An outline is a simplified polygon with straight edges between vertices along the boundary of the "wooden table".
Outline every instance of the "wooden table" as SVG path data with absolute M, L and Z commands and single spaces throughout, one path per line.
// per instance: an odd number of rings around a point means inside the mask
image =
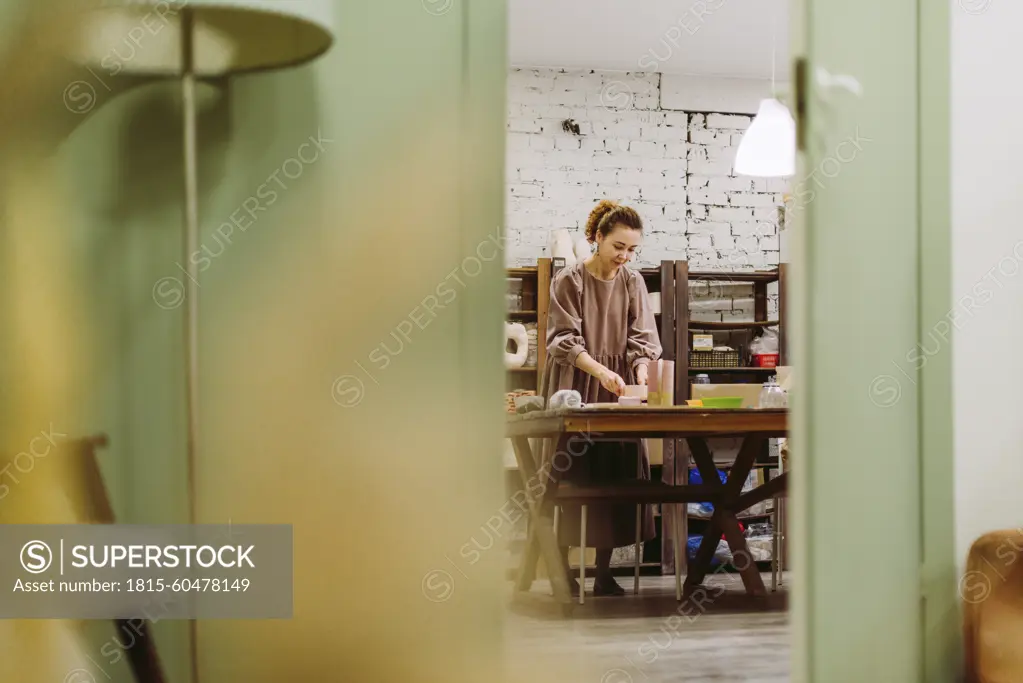
M 556 602 L 569 605 L 573 602 L 554 530 L 554 507 L 560 503 L 612 502 L 643 504 L 684 504 L 690 502 L 710 502 L 715 506 L 700 547 L 685 579 L 686 591 L 700 585 L 708 572 L 719 540 L 723 533 L 734 558 L 746 558 L 736 564 L 748 594 L 765 595 L 766 589 L 740 529 L 737 514 L 758 503 L 787 491 L 788 473 L 782 473 L 765 484 L 745 493 L 741 490 L 767 439 L 787 436 L 787 411 L 783 409 L 741 409 L 737 410 L 647 406 L 630 408 L 589 408 L 536 412 L 508 417 L 507 436 L 512 440 L 529 511 L 529 538 L 516 584 L 517 592 L 529 592 L 538 559 L 543 556 Z M 704 483 L 675 485 L 639 480 L 595 486 L 561 485 L 559 480 L 573 454 L 580 455 L 586 442 L 614 439 L 634 440 L 641 438 L 686 439 Z M 726 482 L 722 484 L 706 439 L 713 437 L 741 437 L 742 443 Z M 554 456 L 541 470 L 541 454 L 532 452 L 530 438 L 543 438 L 539 443 L 555 443 Z

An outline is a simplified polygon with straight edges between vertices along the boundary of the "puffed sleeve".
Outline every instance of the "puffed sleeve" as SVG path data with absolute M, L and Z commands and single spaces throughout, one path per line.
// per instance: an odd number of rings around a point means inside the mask
M 634 270 L 630 275 L 629 290 L 629 324 L 626 354 L 626 361 L 634 370 L 640 365 L 661 358 L 662 348 L 656 326 L 656 322 L 643 276 Z
M 548 316 L 547 347 L 548 353 L 557 363 L 573 367 L 579 354 L 585 350 L 581 319 L 582 307 L 582 283 L 575 269 L 563 269 L 557 274 L 552 282 Z

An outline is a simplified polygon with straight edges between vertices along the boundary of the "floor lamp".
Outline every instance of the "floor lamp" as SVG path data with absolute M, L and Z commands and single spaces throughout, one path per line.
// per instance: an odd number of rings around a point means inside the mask
M 187 470 L 190 525 L 198 522 L 196 468 L 199 431 L 199 371 L 198 360 L 199 332 L 199 270 L 192 256 L 200 249 L 198 203 L 196 82 L 201 79 L 218 79 L 233 75 L 297 66 L 319 57 L 330 48 L 333 38 L 333 0 L 103 0 L 100 6 L 84 14 L 77 59 L 91 68 L 146 77 L 181 80 L 183 109 L 184 209 L 183 246 L 187 271 L 185 318 L 187 413 Z M 189 640 L 192 653 L 192 683 L 198 683 L 198 662 L 195 620 L 190 622 Z

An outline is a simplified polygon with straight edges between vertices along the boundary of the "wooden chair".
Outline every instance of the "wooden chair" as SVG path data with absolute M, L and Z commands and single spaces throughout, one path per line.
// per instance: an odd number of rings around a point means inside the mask
M 964 630 L 964 649 L 967 683 L 1017 683 L 1023 679 L 1023 650 L 1019 647 L 1023 639 L 1023 529 L 1010 529 L 986 533 L 974 542 L 969 552 L 966 570 L 959 583 L 959 591 L 963 604 Z
M 109 442 L 106 435 L 100 434 L 95 436 L 70 441 L 67 446 L 71 459 L 73 480 L 81 483 L 81 488 L 69 491 L 69 496 L 76 507 L 79 518 L 87 523 L 115 524 L 115 516 L 96 456 L 96 450 L 107 446 Z M 133 623 L 138 620 L 115 619 L 115 629 L 136 633 L 138 637 L 132 647 L 127 648 L 125 652 L 137 683 L 166 683 L 149 622 Z

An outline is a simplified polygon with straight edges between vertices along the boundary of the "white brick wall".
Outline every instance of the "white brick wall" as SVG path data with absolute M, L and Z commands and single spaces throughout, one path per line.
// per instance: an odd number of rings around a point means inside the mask
M 690 112 L 661 109 L 661 74 L 524 69 L 510 71 L 508 100 L 507 197 L 508 265 L 532 264 L 546 253 L 549 230 L 563 227 L 580 235 L 590 210 L 602 198 L 616 199 L 636 208 L 645 221 L 644 245 L 636 266 L 652 266 L 665 259 L 688 259 L 692 269 L 736 270 L 769 267 L 779 262 L 779 240 L 775 223 L 777 210 L 788 187 L 784 180 L 733 176 L 732 166 L 739 141 L 752 118 L 744 115 Z M 739 285 L 712 285 L 696 293 L 693 314 L 696 319 L 718 320 L 753 319 L 751 287 Z M 580 127 L 580 135 L 564 132 L 562 122 L 571 117 Z M 777 310 L 776 289 L 771 289 L 770 310 L 773 316 Z

